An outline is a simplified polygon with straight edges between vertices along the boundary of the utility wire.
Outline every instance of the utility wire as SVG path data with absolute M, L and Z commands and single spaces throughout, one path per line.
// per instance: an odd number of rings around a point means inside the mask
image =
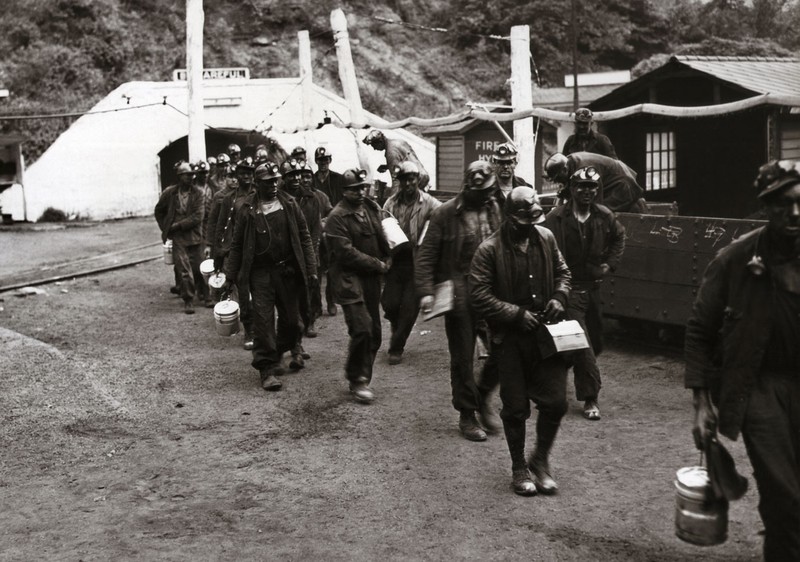
M 168 105 L 166 99 L 162 102 L 155 102 L 138 106 L 124 107 L 112 109 L 92 111 L 68 113 L 45 114 L 35 115 L 20 115 L 0 116 L 0 120 L 20 120 L 43 119 L 50 119 L 72 117 L 80 117 L 86 115 L 91 115 L 130 110 L 134 110 L 159 105 Z

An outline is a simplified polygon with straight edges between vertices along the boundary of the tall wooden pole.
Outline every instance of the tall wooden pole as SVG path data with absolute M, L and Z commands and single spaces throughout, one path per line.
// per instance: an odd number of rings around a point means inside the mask
M 530 30 L 528 25 L 512 26 L 510 35 L 511 51 L 511 81 L 512 105 L 514 111 L 528 110 L 532 108 L 532 81 L 530 65 Z M 532 183 L 535 176 L 535 160 L 533 122 L 533 118 L 526 118 L 514 121 L 514 135 L 518 153 L 517 174 Z
M 302 124 L 304 128 L 304 146 L 307 151 L 313 150 L 311 146 L 312 134 L 309 128 L 313 125 L 312 121 L 313 117 L 313 84 L 312 69 L 311 50 L 309 32 L 305 30 L 298 31 L 298 44 L 301 87 L 301 96 Z
M 573 88 L 573 111 L 577 110 L 580 106 L 578 80 L 578 61 L 577 63 L 578 53 L 577 26 L 577 0 L 571 0 L 571 37 Z
M 188 97 L 188 157 L 190 162 L 205 160 L 206 155 L 203 94 L 202 89 L 203 55 L 203 27 L 204 23 L 203 0 L 186 0 L 186 50 Z
M 366 123 L 365 116 L 362 105 L 351 51 L 346 17 L 342 9 L 336 9 L 331 12 L 331 26 L 336 47 L 339 70 L 339 75 L 343 90 L 344 96 L 348 104 L 350 113 L 350 119 L 354 127 L 363 127 Z M 354 134 L 359 163 L 361 168 L 370 171 L 366 149 Z

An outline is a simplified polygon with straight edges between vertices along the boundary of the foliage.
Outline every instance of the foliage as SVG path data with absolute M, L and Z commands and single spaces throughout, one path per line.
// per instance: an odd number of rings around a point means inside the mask
M 51 207 L 47 207 L 37 221 L 41 223 L 46 222 L 66 222 L 68 219 L 67 215 L 62 211 Z

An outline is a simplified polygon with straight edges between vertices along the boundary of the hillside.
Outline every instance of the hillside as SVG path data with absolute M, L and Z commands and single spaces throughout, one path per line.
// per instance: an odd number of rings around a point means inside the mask
M 205 3 L 205 67 L 244 66 L 257 78 L 297 76 L 296 31 L 306 29 L 311 34 L 315 82 L 341 94 L 329 17 L 332 8 L 342 7 L 348 18 L 354 56 L 364 107 L 391 120 L 413 115 L 429 118 L 462 109 L 467 101 L 508 101 L 508 42 L 490 36 L 508 34 L 511 26 L 525 23 L 531 26 L 533 64 L 542 85 L 559 84 L 571 67 L 570 0 L 495 0 L 491 5 L 481 0 L 355 0 L 348 2 L 329 0 L 282 2 L 274 0 L 221 0 Z M 11 97 L 0 101 L 0 130 L 24 132 L 30 139 L 23 148 L 30 163 L 76 118 L 10 120 L 3 116 L 69 114 L 85 111 L 119 84 L 133 80 L 167 80 L 174 69 L 185 67 L 184 0 L 3 0 L 6 9 L 0 27 L 0 86 L 11 90 Z M 800 46 L 800 9 L 796 0 L 754 0 L 749 4 L 733 0 L 706 2 L 695 0 L 606 0 L 595 3 L 579 2 L 577 63 L 579 72 L 631 68 L 645 57 L 684 49 L 686 43 L 712 44 L 717 55 L 720 48 L 751 52 L 788 53 Z

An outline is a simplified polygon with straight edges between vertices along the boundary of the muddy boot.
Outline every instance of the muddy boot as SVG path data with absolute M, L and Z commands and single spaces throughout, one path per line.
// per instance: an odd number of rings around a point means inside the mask
M 556 494 L 558 486 L 552 475 L 552 472 L 549 465 L 549 454 L 560 426 L 560 419 L 553 419 L 540 412 L 537 419 L 536 429 L 537 437 L 536 446 L 534 451 L 528 460 L 528 467 L 533 474 L 536 487 L 541 494 L 548 495 Z
M 536 487 L 530 476 L 525 461 L 525 422 L 513 421 L 510 422 L 503 420 L 503 427 L 512 461 L 512 489 L 517 495 L 530 496 L 536 495 L 537 491 Z
M 284 374 L 284 370 L 278 366 L 273 366 L 273 367 L 260 371 L 261 385 L 264 390 L 271 391 L 277 391 L 282 388 L 282 384 L 276 377 Z
M 460 410 L 459 429 L 463 437 L 471 441 L 484 441 L 487 439 L 487 435 L 478 423 L 473 410 Z
M 246 350 L 252 350 L 254 346 L 253 336 L 251 331 L 246 325 L 244 331 L 243 348 Z
M 481 391 L 481 400 L 478 414 L 480 423 L 485 429 L 488 434 L 496 434 L 500 432 L 501 428 L 501 422 L 498 416 L 490 404 L 490 393 Z

